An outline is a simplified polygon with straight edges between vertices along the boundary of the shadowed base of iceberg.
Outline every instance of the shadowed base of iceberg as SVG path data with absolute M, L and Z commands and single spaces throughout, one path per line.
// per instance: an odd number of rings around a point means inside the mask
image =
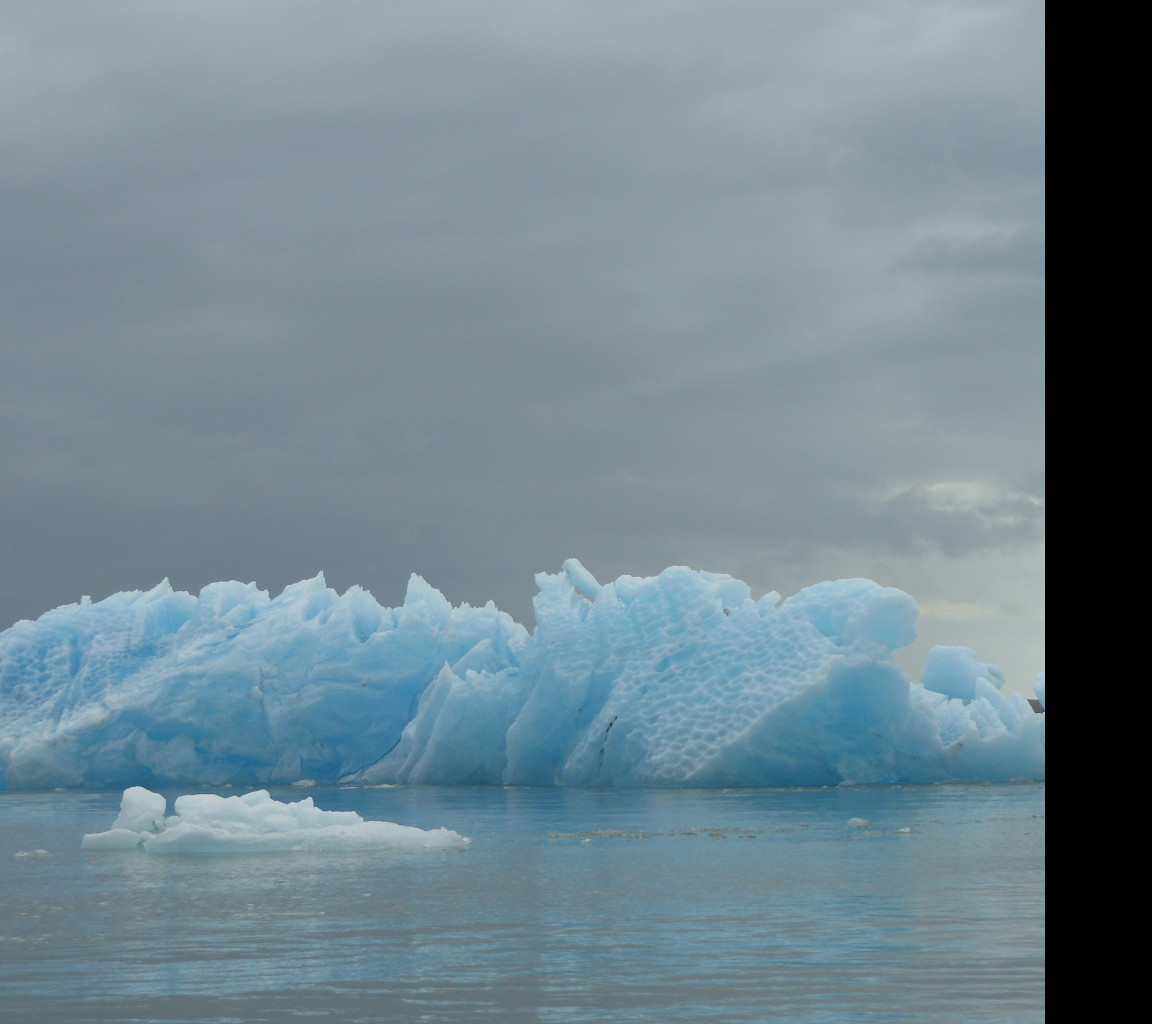
M 444 828 L 428 830 L 381 821 L 366 821 L 355 812 L 334 812 L 317 809 L 310 797 L 295 803 L 277 802 L 265 789 L 230 798 L 209 794 L 183 795 L 174 802 L 175 815 L 165 817 L 166 798 L 141 787 L 131 787 L 123 793 L 120 813 L 109 831 L 84 835 L 80 847 L 90 852 L 141 849 L 154 854 L 190 854 L 369 851 L 405 852 L 464 849 L 472 840 Z
M 401 608 L 383 608 L 360 587 L 338 595 L 319 577 L 290 586 L 274 599 L 253 584 L 213 583 L 195 597 L 167 585 L 62 607 L 0 633 L 0 791 L 72 787 L 275 785 L 310 779 L 321 782 L 601 786 L 771 786 L 1044 779 L 1045 721 L 1020 694 L 1001 694 L 1004 674 L 965 647 L 934 647 L 917 684 L 896 665 L 892 652 L 913 642 L 918 609 L 910 595 L 861 578 L 819 583 L 783 601 L 775 591 L 753 601 L 749 587 L 733 577 L 675 566 L 650 579 L 625 576 L 602 586 L 573 558 L 557 574 L 538 574 L 533 634 L 493 606 L 455 606 L 414 574 Z

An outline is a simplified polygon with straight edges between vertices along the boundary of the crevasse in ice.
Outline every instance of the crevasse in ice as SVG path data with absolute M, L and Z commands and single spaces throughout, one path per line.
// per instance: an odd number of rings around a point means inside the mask
M 143 785 L 266 785 L 310 779 L 320 782 L 657 786 L 742 786 L 1043 779 L 1045 767 L 1044 720 L 1021 695 L 1001 693 L 1003 674 L 964 647 L 933 647 L 917 684 L 894 663 L 891 652 L 913 641 L 918 610 L 910 595 L 860 578 L 819 583 L 783 601 L 775 591 L 753 601 L 748 585 L 729 576 L 673 566 L 652 579 L 625 576 L 602 586 L 573 558 L 558 574 L 539 574 L 533 634 L 492 605 L 455 607 L 418 575 L 411 578 L 402 607 L 384 608 L 357 586 L 338 596 L 320 576 L 288 587 L 274 599 L 251 583 L 216 582 L 194 596 L 162 583 L 148 592 L 127 592 L 56 609 L 0 633 L 0 789 Z

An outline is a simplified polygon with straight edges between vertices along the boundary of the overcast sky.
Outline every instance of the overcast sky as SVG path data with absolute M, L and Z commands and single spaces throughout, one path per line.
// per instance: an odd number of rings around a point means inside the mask
M 456 603 L 492 601 L 530 627 L 535 574 L 577 556 L 602 582 L 680 564 L 740 576 L 759 594 L 859 575 L 908 590 L 922 607 L 914 676 L 930 642 L 972 645 L 1023 693 L 1044 664 L 1044 4 L 1039 0 L 581 0 L 439 0 L 186 2 L 6 0 L 0 8 L 0 628 L 87 596 L 170 583 L 193 592 L 215 579 L 253 580 L 273 593 L 320 570 L 339 592 L 356 583 L 393 606 L 416 571 Z

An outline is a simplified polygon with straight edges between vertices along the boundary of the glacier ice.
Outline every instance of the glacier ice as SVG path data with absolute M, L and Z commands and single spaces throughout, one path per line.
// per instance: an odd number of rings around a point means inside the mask
M 174 800 L 174 816 L 165 816 L 166 798 L 137 785 L 124 790 L 120 812 L 109 831 L 84 835 L 80 848 L 91 851 L 109 851 L 139 848 L 157 854 L 209 853 L 375 851 L 406 852 L 465 848 L 472 840 L 446 828 L 427 830 L 381 821 L 367 821 L 354 811 L 326 811 L 316 808 L 311 798 L 289 803 L 274 800 L 266 789 L 228 797 L 207 793 L 183 795 Z
M 921 676 L 921 682 L 929 690 L 968 702 L 978 695 L 995 700 L 991 691 L 1000 689 L 1005 681 L 1004 672 L 997 666 L 981 662 L 973 649 L 965 647 L 937 645 L 930 650 Z
M 910 595 L 861 578 L 819 583 L 784 600 L 774 591 L 754 601 L 749 586 L 730 576 L 674 566 L 651 578 L 624 576 L 603 586 L 574 558 L 557 574 L 538 574 L 533 633 L 493 606 L 454 606 L 416 574 L 400 607 L 384 608 L 359 586 L 337 595 L 320 576 L 289 586 L 275 599 L 252 584 L 220 581 L 191 594 L 160 586 L 61 607 L 0 633 L 0 790 L 88 787 L 219 785 L 259 786 L 309 780 L 321 782 L 653 786 L 743 786 L 1044 779 L 1045 721 L 1020 694 L 1002 694 L 1003 673 L 963 647 L 933 647 L 918 684 L 896 666 L 892 652 L 913 642 L 918 608 Z

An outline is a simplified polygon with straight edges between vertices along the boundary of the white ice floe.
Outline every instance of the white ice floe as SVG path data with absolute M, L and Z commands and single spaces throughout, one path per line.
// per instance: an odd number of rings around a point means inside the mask
M 265 789 L 238 796 L 223 797 L 212 794 L 183 795 L 174 800 L 175 815 L 165 816 L 166 798 L 141 787 L 131 787 L 123 793 L 120 814 L 109 831 L 84 835 L 80 846 L 87 851 L 109 851 L 141 848 L 150 853 L 164 854 L 237 853 L 295 851 L 381 851 L 398 852 L 463 849 L 472 840 L 444 828 L 425 830 L 383 821 L 367 821 L 354 811 L 326 811 L 316 808 L 311 797 L 290 804 L 274 800 Z

